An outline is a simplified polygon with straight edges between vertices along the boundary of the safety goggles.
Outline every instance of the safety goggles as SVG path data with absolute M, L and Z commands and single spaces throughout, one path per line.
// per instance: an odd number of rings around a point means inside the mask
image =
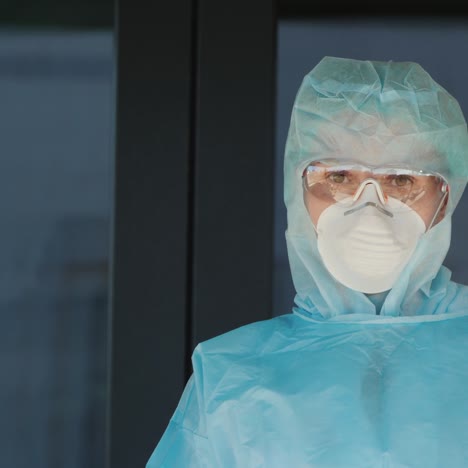
M 312 196 L 323 202 L 332 203 L 338 203 L 352 206 L 358 201 L 364 189 L 370 184 L 374 186 L 381 204 L 386 205 L 389 197 L 402 202 L 398 205 L 403 210 L 410 208 L 416 210 L 420 207 L 434 207 L 434 213 L 439 211 L 442 203 L 448 195 L 449 186 L 446 180 L 438 173 L 423 171 L 406 167 L 398 167 L 390 165 L 378 167 L 367 166 L 355 161 L 347 161 L 331 159 L 310 162 L 303 173 L 303 187 Z

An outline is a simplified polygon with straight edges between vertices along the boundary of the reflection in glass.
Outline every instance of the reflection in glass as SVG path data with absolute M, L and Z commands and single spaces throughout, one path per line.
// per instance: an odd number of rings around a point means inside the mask
M 113 40 L 111 32 L 28 32 L 6 30 L 0 33 L 0 126 L 1 130 L 0 193 L 1 232 L 0 237 L 0 302 L 1 312 L 0 345 L 1 373 L 0 400 L 2 405 L 0 466 L 19 468 L 100 468 L 104 467 L 106 391 L 106 354 L 110 224 L 111 208 L 113 108 Z

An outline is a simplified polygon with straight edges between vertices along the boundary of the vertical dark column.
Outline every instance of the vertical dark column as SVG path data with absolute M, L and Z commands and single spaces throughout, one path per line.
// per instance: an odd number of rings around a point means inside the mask
M 214 0 L 199 0 L 198 36 L 199 40 L 198 56 L 199 72 L 198 83 L 197 146 L 195 194 L 195 219 L 193 295 L 193 346 L 201 341 L 241 325 L 271 316 L 273 211 L 273 176 L 274 156 L 273 152 L 276 27 L 272 0 L 221 2 Z
M 176 0 L 169 2 L 153 2 L 141 0 L 120 0 L 118 4 L 117 27 L 117 97 L 115 211 L 113 245 L 111 386 L 109 468 L 143 467 L 159 439 L 175 408 L 185 382 L 186 344 L 187 282 L 190 259 L 187 254 L 190 239 L 188 191 L 190 175 L 192 110 L 192 0 Z
M 255 3 L 224 4 L 209 0 L 188 0 L 162 3 L 139 0 L 119 0 L 117 23 L 117 144 L 112 296 L 112 367 L 110 412 L 109 467 L 114 468 L 143 466 L 160 438 L 177 404 L 190 369 L 189 360 L 193 346 L 198 342 L 243 324 L 271 316 L 273 181 L 273 136 L 275 29 L 272 2 L 263 0 Z

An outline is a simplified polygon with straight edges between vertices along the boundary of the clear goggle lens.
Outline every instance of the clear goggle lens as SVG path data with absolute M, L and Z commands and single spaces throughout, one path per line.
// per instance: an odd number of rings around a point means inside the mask
M 440 208 L 441 202 L 447 196 L 449 187 L 447 182 L 440 174 L 408 168 L 388 166 L 376 167 L 369 167 L 353 161 L 341 161 L 330 159 L 311 162 L 304 171 L 303 176 L 304 189 L 321 202 L 346 204 L 350 206 L 357 202 L 358 197 L 362 191 L 363 183 L 370 179 L 378 183 L 377 191 L 381 203 L 385 204 L 389 197 L 393 198 L 402 202 L 401 209 L 409 208 L 417 210 L 421 206 L 434 206 L 434 211 Z

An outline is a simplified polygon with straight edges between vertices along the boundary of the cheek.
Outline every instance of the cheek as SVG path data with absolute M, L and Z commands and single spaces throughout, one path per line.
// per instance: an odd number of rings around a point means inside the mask
M 317 226 L 318 220 L 320 216 L 325 209 L 330 206 L 330 203 L 313 196 L 308 192 L 304 192 L 304 202 L 310 217 L 314 225 Z
M 424 221 L 427 229 L 428 229 L 439 206 L 441 202 L 441 200 L 439 196 L 434 195 L 425 199 L 424 203 L 417 204 L 411 207 Z M 438 223 L 443 219 L 444 215 L 444 210 L 440 209 L 439 213 L 434 221 L 432 227 Z
M 429 210 L 425 207 L 420 209 L 414 209 L 423 220 L 426 226 L 426 230 L 427 230 L 432 220 L 434 214 L 434 210 Z

